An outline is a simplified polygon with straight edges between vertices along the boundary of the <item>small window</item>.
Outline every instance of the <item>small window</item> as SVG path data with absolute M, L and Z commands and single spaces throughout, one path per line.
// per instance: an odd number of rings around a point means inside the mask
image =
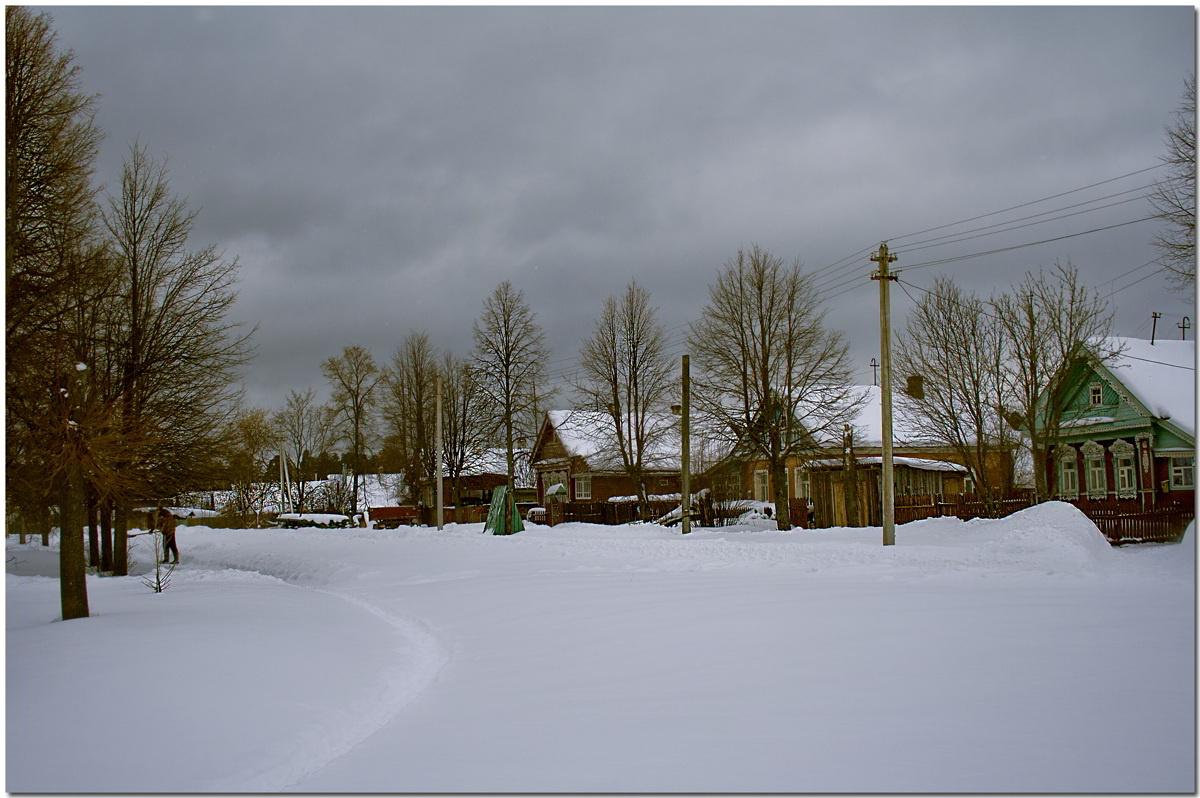
M 1078 482 L 1077 463 L 1073 458 L 1061 460 L 1061 492 L 1063 496 L 1075 497 L 1078 493 Z
M 754 501 L 765 502 L 769 501 L 769 475 L 767 470 L 756 470 L 754 473 Z
M 794 468 L 794 484 L 795 494 L 794 498 L 799 499 L 806 499 L 810 496 L 809 476 L 806 468 L 799 467 Z
M 1194 456 L 1192 457 L 1177 457 L 1171 459 L 1171 489 L 1190 489 L 1194 488 Z
M 1133 457 L 1121 456 L 1115 459 L 1115 465 L 1117 486 L 1119 494 L 1124 496 L 1133 494 L 1136 490 L 1136 477 Z
M 575 486 L 575 497 L 577 501 L 590 500 L 592 497 L 591 475 L 585 476 L 578 476 L 574 478 Z
M 1103 497 L 1107 489 L 1106 482 L 1105 462 L 1103 458 L 1089 458 L 1087 461 L 1087 488 L 1089 496 L 1098 497 Z
M 1102 405 L 1103 401 L 1103 390 L 1101 385 L 1097 383 L 1090 385 L 1089 398 L 1089 405 L 1094 406 Z

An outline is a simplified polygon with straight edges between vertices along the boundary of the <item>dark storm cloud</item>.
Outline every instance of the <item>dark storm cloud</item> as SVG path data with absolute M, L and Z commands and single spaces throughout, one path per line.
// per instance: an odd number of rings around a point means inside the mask
M 259 326 L 257 359 L 246 381 L 251 403 L 277 405 L 290 388 L 323 387 L 318 364 L 348 344 L 368 345 L 382 362 L 409 329 L 426 330 L 437 345 L 465 354 L 482 300 L 501 280 L 512 280 L 539 312 L 559 370 L 568 369 L 603 300 L 635 277 L 650 290 L 668 327 L 694 319 L 714 272 L 741 247 L 756 243 L 816 270 L 891 238 L 1035 200 L 1154 165 L 1194 56 L 1194 11 L 1188 7 L 932 8 L 246 8 L 51 7 L 63 45 L 75 49 L 87 91 L 101 93 L 98 121 L 108 132 L 98 176 L 112 186 L 133 139 L 170 158 L 173 188 L 201 211 L 192 241 L 214 244 L 242 262 L 238 318 Z M 982 294 L 1006 286 L 1028 269 L 1070 257 L 1096 286 L 1152 258 L 1152 224 L 1141 224 L 942 268 Z M 878 354 L 866 252 L 827 278 L 829 287 L 858 274 L 860 284 L 826 291 L 830 324 L 846 331 L 858 362 Z M 1154 310 L 1183 314 L 1190 309 L 1155 278 L 1119 295 L 1118 331 L 1131 334 Z M 1126 221 L 1145 214 L 1145 201 L 1009 235 L 1010 245 Z M 899 267 L 952 253 L 916 249 L 913 237 Z M 1003 246 L 983 237 L 959 246 L 958 253 Z M 1151 181 L 1152 173 L 1117 183 L 1114 192 Z M 925 285 L 938 269 L 914 269 L 912 281 Z M 896 314 L 901 320 L 908 298 L 898 293 Z

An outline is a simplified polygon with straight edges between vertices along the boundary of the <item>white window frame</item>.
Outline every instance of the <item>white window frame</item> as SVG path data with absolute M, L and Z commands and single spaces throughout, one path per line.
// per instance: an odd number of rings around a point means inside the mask
M 1090 457 L 1085 460 L 1086 470 L 1087 492 L 1090 498 L 1103 498 L 1107 492 L 1107 484 L 1105 462 L 1104 457 Z
M 1189 490 L 1194 489 L 1195 481 L 1194 475 L 1195 465 L 1195 456 L 1178 456 L 1170 458 L 1170 476 L 1169 485 L 1171 490 Z
M 1074 498 L 1079 495 L 1079 484 L 1078 463 L 1072 452 L 1071 456 L 1061 458 L 1060 463 L 1060 494 L 1065 497 Z
M 807 469 L 798 465 L 794 470 L 793 478 L 794 482 L 794 498 L 798 500 L 808 500 L 810 497 L 810 481 Z
M 1119 496 L 1130 496 L 1135 494 L 1137 490 L 1137 481 L 1134 455 L 1116 455 L 1114 459 L 1114 469 L 1116 473 L 1116 485 Z
M 755 469 L 753 477 L 754 495 L 755 501 L 766 502 L 770 501 L 770 494 L 769 471 L 766 469 Z M 760 481 L 762 490 L 760 491 Z
M 1103 387 L 1101 383 L 1095 382 L 1090 385 L 1089 390 L 1089 406 L 1094 407 L 1103 405 Z
M 577 501 L 592 501 L 592 478 L 589 473 L 588 475 L 579 475 L 574 477 L 574 481 L 575 497 Z

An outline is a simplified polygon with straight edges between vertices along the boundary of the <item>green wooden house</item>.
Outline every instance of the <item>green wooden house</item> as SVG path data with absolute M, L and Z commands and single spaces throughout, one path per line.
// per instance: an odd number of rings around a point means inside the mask
M 1060 396 L 1061 417 L 1059 442 L 1047 456 L 1058 499 L 1127 500 L 1147 507 L 1168 503 L 1194 503 L 1195 433 L 1195 345 L 1193 341 L 1150 341 L 1127 338 L 1108 338 L 1102 343 L 1101 352 L 1120 352 L 1109 360 L 1086 355 L 1071 363 L 1065 390 Z

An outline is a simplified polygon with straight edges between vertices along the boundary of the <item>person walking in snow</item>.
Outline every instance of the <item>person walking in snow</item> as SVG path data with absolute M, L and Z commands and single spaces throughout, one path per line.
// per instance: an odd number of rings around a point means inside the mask
M 174 552 L 174 563 L 179 564 L 179 552 L 176 541 L 176 522 L 174 516 L 168 509 L 159 507 L 156 530 L 163 534 L 163 563 L 169 562 L 169 554 Z

